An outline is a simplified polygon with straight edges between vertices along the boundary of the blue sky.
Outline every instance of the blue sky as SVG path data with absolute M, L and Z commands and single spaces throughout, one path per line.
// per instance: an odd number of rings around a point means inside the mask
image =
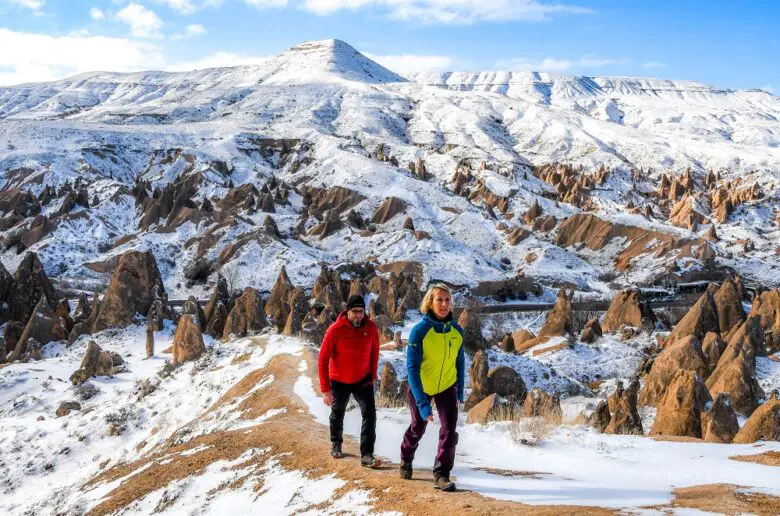
M 117 0 L 0 0 L 0 84 L 47 80 L 92 70 L 133 71 L 145 69 L 177 70 L 256 62 L 306 40 L 334 38 L 343 39 L 395 71 L 528 69 L 588 75 L 632 75 L 695 80 L 723 88 L 762 88 L 779 93 L 780 79 L 780 1 L 738 2 L 598 0 Z

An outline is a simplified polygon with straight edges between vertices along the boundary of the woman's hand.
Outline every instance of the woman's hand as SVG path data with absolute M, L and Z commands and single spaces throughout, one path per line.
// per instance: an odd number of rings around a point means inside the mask
M 429 422 L 433 422 L 434 420 L 433 416 L 431 415 L 430 414 L 427 418 L 428 423 Z

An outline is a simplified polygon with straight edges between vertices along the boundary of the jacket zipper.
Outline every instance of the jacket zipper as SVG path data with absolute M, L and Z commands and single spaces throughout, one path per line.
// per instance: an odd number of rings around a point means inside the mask
M 442 334 L 444 343 L 444 356 L 442 360 L 442 364 L 441 364 L 439 381 L 438 382 L 437 393 L 440 392 L 441 381 L 443 374 L 443 368 L 446 362 L 447 357 L 447 340 L 446 336 L 448 332 L 447 326 L 445 324 L 444 329 Z

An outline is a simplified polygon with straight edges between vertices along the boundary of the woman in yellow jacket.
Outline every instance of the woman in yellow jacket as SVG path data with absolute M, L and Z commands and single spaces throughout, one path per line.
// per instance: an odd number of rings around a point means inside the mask
M 454 461 L 458 434 L 456 430 L 459 403 L 463 403 L 465 382 L 465 358 L 463 346 L 463 330 L 452 320 L 452 292 L 448 286 L 438 283 L 428 289 L 419 308 L 424 317 L 410 332 L 406 354 L 406 361 L 409 387 L 407 398 L 411 414 L 411 423 L 405 433 L 401 447 L 400 476 L 405 479 L 411 479 L 413 473 L 412 462 L 417 448 L 429 421 L 433 421 L 431 399 L 435 402 L 441 424 L 437 454 L 433 470 L 435 487 L 444 491 L 455 491 L 455 485 L 449 477 Z

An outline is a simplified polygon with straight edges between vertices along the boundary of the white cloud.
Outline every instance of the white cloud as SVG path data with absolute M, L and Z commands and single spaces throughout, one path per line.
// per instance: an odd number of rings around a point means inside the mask
M 155 3 L 167 5 L 168 7 L 181 13 L 181 14 L 188 15 L 192 14 L 197 11 L 197 7 L 189 0 L 154 0 Z
M 495 63 L 495 68 L 502 70 L 511 71 L 519 70 L 528 71 L 546 71 L 561 72 L 569 69 L 573 65 L 572 61 L 564 59 L 546 58 L 540 61 L 532 61 L 525 58 L 512 58 L 514 59 L 502 60 Z
M 664 68 L 668 65 L 666 63 L 654 61 L 650 61 L 642 64 L 641 67 L 647 69 L 655 69 Z
M 41 13 L 42 9 L 45 4 L 45 0 L 6 0 L 11 4 L 31 9 L 37 14 Z
M 128 39 L 75 34 L 64 36 L 53 36 L 41 34 L 14 31 L 0 28 L 0 48 L 14 48 L 15 52 L 0 52 L 0 85 L 5 85 L 56 80 L 76 74 L 91 71 L 120 71 L 124 72 L 164 68 L 165 60 L 157 47 Z
M 322 16 L 341 10 L 352 10 L 375 6 L 386 10 L 391 17 L 399 19 L 409 19 L 426 23 L 465 24 L 481 21 L 493 21 L 498 22 L 514 20 L 531 21 L 539 21 L 547 19 L 554 14 L 580 14 L 593 13 L 591 9 L 571 5 L 542 3 L 537 0 L 305 0 L 304 8 Z
M 425 55 L 389 55 L 381 56 L 363 52 L 365 56 L 394 72 L 401 74 L 420 72 L 437 71 L 452 71 L 467 68 L 467 64 L 449 56 Z
M 186 27 L 184 33 L 179 34 L 175 34 L 170 38 L 177 41 L 188 38 L 195 37 L 207 34 L 207 30 L 203 25 L 197 24 L 191 24 Z
M 94 7 L 90 9 L 90 16 L 93 20 L 98 21 L 103 20 L 105 17 L 104 13 L 99 9 Z
M 280 8 L 287 6 L 288 0 L 244 0 L 244 3 L 248 5 L 257 9 Z
M 166 66 L 166 71 L 186 71 L 199 70 L 209 68 L 228 67 L 261 64 L 270 58 L 266 56 L 249 56 L 225 52 L 217 52 L 194 61 L 175 63 Z
M 116 14 L 116 19 L 126 24 L 131 28 L 131 32 L 133 36 L 143 38 L 161 38 L 160 28 L 163 24 L 161 19 L 152 11 L 142 5 L 135 3 L 131 3 Z

